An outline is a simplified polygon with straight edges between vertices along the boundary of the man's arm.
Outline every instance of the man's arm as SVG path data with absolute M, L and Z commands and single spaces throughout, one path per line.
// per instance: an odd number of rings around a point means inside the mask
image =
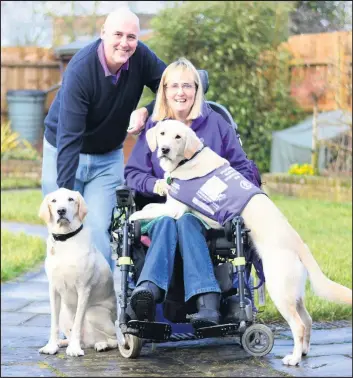
M 146 47 L 146 55 L 145 57 L 146 61 L 144 73 L 145 81 L 145 85 L 150 88 L 153 93 L 157 93 L 161 78 L 164 71 L 167 65 L 160 59 L 157 56 L 153 51 Z M 146 105 L 149 117 L 152 113 L 154 108 L 155 100 L 153 100 L 150 104 Z
M 63 187 L 72 190 L 74 187 L 75 177 L 79 162 L 79 155 L 82 147 L 83 137 L 86 126 L 86 118 L 88 111 L 89 100 L 88 99 L 87 91 L 84 87 L 82 80 L 80 80 L 75 72 L 69 71 L 63 81 L 58 121 L 57 140 L 57 184 L 59 188 Z
M 148 47 L 144 45 L 144 52 L 142 60 L 143 68 L 143 75 L 144 85 L 151 89 L 153 93 L 156 93 L 158 89 L 160 83 L 161 77 L 166 67 L 166 65 L 162 60 L 157 57 L 155 53 L 151 51 Z M 155 100 L 153 100 L 147 105 L 134 111 L 131 115 L 128 131 L 129 134 L 138 135 L 144 127 L 147 119 L 152 113 L 154 108 Z

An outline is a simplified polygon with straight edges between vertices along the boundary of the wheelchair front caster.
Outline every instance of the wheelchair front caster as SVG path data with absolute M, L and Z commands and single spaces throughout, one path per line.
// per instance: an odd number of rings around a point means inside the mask
M 139 356 L 143 345 L 143 341 L 142 339 L 130 334 L 125 334 L 125 345 L 120 345 L 119 343 L 119 351 L 122 357 L 127 358 L 135 358 Z
M 257 357 L 261 357 L 266 355 L 272 350 L 274 343 L 274 337 L 272 331 L 266 326 L 262 324 L 253 324 L 247 328 L 241 337 L 241 344 L 245 351 L 251 355 Z

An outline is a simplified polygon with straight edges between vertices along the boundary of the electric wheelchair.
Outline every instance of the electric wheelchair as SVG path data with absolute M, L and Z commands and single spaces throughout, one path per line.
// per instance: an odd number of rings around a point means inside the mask
M 260 357 L 269 353 L 272 349 L 274 342 L 272 331 L 265 325 L 256 323 L 255 289 L 261 289 L 264 293 L 264 277 L 261 260 L 254 251 L 249 234 L 252 230 L 246 229 L 241 216 L 236 217 L 219 230 L 208 229 L 206 238 L 218 282 L 222 291 L 220 310 L 222 320 L 219 325 L 194 330 L 189 321 L 189 316 L 197 310 L 192 301 L 184 302 L 182 271 L 182 260 L 177 252 L 172 280 L 165 302 L 157 305 L 155 322 L 133 320 L 128 311 L 129 300 L 143 266 L 148 244 L 141 234 L 141 225 L 139 221 L 129 222 L 129 216 L 152 200 L 123 185 L 116 188 L 116 197 L 117 203 L 113 210 L 110 228 L 112 254 L 121 270 L 121 288 L 118 298 L 117 334 L 120 341 L 119 350 L 124 358 L 135 358 L 139 356 L 143 344 L 147 342 L 157 343 L 200 339 L 205 338 L 232 336 L 239 337 L 241 346 L 252 356 Z M 239 138 L 237 127 L 228 111 L 221 105 L 207 100 L 210 106 L 224 117 L 234 128 Z M 199 70 L 205 94 L 208 88 L 208 71 Z M 256 274 L 259 282 L 255 288 L 252 272 Z

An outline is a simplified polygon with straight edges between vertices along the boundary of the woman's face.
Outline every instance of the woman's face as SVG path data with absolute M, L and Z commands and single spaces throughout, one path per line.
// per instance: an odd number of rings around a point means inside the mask
M 169 107 L 177 117 L 178 116 L 187 117 L 189 114 L 194 103 L 196 94 L 196 88 L 194 78 L 194 74 L 191 72 L 180 70 L 176 70 L 176 71 L 169 73 L 166 79 L 166 84 L 165 91 L 168 108 Z

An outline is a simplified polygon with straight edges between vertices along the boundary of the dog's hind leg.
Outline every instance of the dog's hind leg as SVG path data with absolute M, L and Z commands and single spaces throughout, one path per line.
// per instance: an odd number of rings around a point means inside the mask
M 310 342 L 312 326 L 312 319 L 305 306 L 303 297 L 302 299 L 301 297 L 297 302 L 297 310 L 304 324 L 305 328 L 304 336 L 303 345 L 302 355 L 306 355 L 309 353 L 310 347 Z
M 268 258 L 269 254 L 269 248 L 266 250 L 262 247 L 264 273 L 266 278 L 267 289 L 270 296 L 276 307 L 283 317 L 288 323 L 292 332 L 294 342 L 294 346 L 292 354 L 285 356 L 281 361 L 286 365 L 290 365 L 294 366 L 299 364 L 302 358 L 303 344 L 305 330 L 305 326 L 303 321 L 297 310 L 297 299 L 302 297 L 303 279 L 303 267 L 300 261 L 292 251 L 281 249 L 276 249 L 272 244 L 270 252 L 272 252 L 271 260 Z
M 281 314 L 288 323 L 291 329 L 293 337 L 294 345 L 293 352 L 282 359 L 283 364 L 288 365 L 295 366 L 300 363 L 303 352 L 303 345 L 305 330 L 305 326 L 296 308 L 296 304 L 287 302 L 285 303 L 281 300 L 282 303 L 278 303 L 272 298 Z

